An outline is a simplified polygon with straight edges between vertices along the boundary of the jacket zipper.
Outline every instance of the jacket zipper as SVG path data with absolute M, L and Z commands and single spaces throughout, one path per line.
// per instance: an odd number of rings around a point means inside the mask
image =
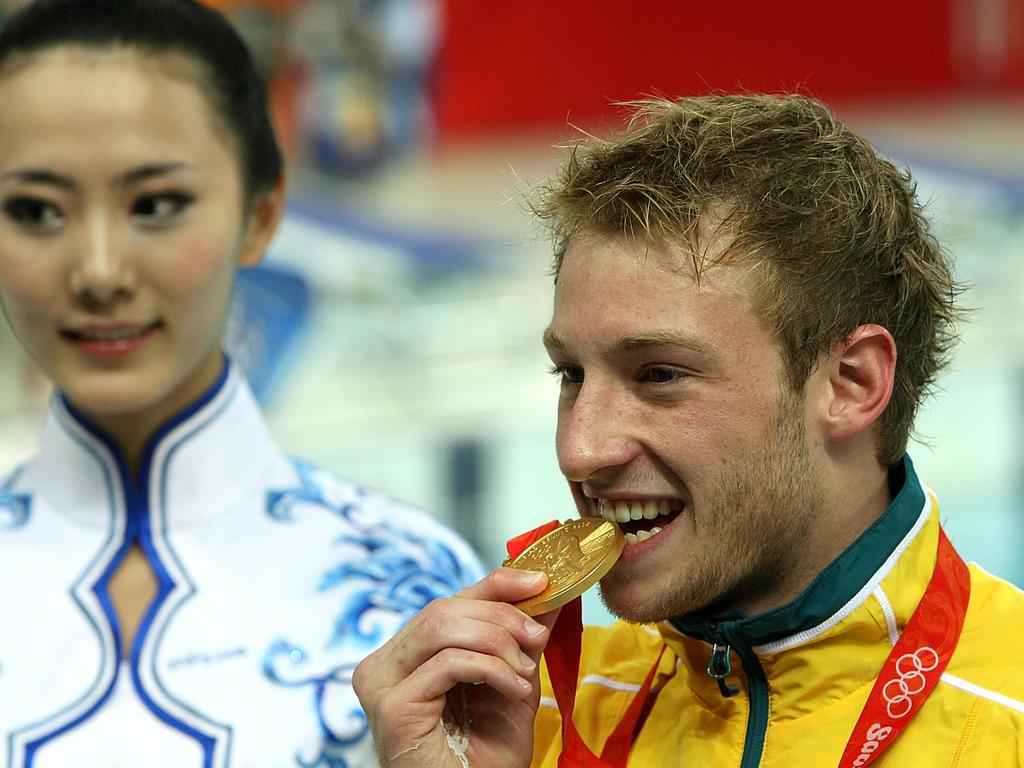
M 731 646 L 714 643 L 712 649 L 712 654 L 706 669 L 708 676 L 717 681 L 722 696 L 727 698 L 737 695 L 740 691 L 739 686 L 727 682 L 727 678 L 732 674 L 731 657 Z
M 740 768 L 757 768 L 760 764 L 763 753 L 769 714 L 769 692 L 765 674 L 758 658 L 749 647 L 731 637 L 727 629 L 723 629 L 718 635 L 724 642 L 715 642 L 712 647 L 712 654 L 707 667 L 707 674 L 717 682 L 723 696 L 730 697 L 739 693 L 739 687 L 727 682 L 726 678 L 732 673 L 730 650 L 735 650 L 740 659 L 747 678 L 749 693 L 749 705 L 744 747 Z

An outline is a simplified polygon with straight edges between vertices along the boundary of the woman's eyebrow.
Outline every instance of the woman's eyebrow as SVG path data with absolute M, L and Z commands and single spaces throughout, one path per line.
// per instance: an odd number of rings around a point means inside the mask
M 0 180 L 14 180 L 28 183 L 43 184 L 54 186 L 64 189 L 75 189 L 75 183 L 68 177 L 44 169 L 24 168 L 5 172 L 0 175 Z
M 193 170 L 197 167 L 193 164 L 184 162 L 163 163 L 147 164 L 131 170 L 119 177 L 116 182 L 122 186 L 128 186 L 148 179 L 165 175 L 182 170 Z
M 38 168 L 24 168 L 8 171 L 0 174 L 0 181 L 9 179 L 29 183 L 44 184 L 70 190 L 75 188 L 76 184 L 71 178 L 49 170 Z M 185 162 L 169 162 L 148 164 L 135 168 L 114 179 L 117 186 L 128 186 L 148 179 L 165 175 L 182 170 L 193 170 L 198 166 Z

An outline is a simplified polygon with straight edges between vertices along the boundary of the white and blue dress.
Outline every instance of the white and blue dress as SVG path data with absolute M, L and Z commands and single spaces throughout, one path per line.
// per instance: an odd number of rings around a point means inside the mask
M 283 455 L 273 444 L 249 387 L 229 364 L 217 385 L 160 431 L 148 445 L 137 480 L 130 477 L 117 450 L 58 396 L 51 405 L 37 457 L 0 481 L 0 765 L 4 768 L 219 768 L 352 767 L 376 764 L 367 725 L 350 684 L 353 667 L 429 601 L 475 582 L 481 573 L 477 559 L 463 541 L 426 514 Z M 122 652 L 119 629 L 107 588 L 123 557 L 137 543 L 158 579 L 158 591 L 128 652 Z

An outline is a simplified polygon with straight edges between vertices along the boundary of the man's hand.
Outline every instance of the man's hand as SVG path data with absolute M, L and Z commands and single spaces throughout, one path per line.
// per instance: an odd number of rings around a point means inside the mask
M 449 737 L 461 742 L 471 768 L 516 768 L 528 766 L 532 755 L 534 719 L 539 702 L 538 659 L 548 640 L 557 611 L 535 621 L 508 603 L 539 594 L 547 584 L 546 575 L 501 567 L 476 584 L 448 598 L 434 600 L 407 623 L 390 641 L 365 659 L 355 670 L 352 684 L 368 718 L 382 768 L 462 768 L 467 763 L 449 745 Z

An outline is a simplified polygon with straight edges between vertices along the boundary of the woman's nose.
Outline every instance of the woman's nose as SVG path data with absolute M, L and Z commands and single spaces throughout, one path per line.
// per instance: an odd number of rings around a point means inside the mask
M 70 287 L 73 294 L 91 306 L 107 304 L 132 293 L 135 288 L 135 275 L 124 245 L 111 223 L 104 216 L 96 215 L 89 219 L 72 257 L 70 276 Z

